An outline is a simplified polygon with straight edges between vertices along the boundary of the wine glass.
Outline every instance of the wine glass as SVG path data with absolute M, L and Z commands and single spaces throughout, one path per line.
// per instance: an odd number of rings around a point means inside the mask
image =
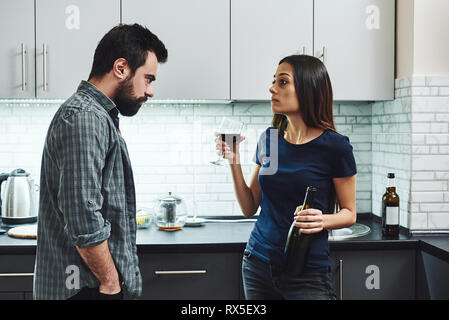
M 242 130 L 244 124 L 241 122 L 227 117 L 223 117 L 217 133 L 220 139 L 225 142 L 231 147 L 236 143 L 240 142 L 240 137 Z M 223 154 L 220 154 L 218 160 L 211 161 L 212 164 L 221 166 L 225 165 L 225 159 L 223 158 Z

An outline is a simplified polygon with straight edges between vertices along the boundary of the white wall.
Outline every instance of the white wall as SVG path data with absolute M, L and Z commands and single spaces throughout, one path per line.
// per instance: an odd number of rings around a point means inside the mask
M 397 0 L 396 21 L 396 79 L 405 78 L 411 76 L 440 76 L 449 75 L 449 18 L 449 0 Z
M 417 76 L 424 75 L 449 75 L 449 0 L 414 0 L 414 60 L 413 75 Z

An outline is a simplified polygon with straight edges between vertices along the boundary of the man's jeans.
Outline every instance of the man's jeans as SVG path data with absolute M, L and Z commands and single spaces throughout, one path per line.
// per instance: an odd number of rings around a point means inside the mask
M 336 300 L 335 292 L 331 276 L 331 273 L 305 273 L 298 277 L 287 275 L 282 272 L 279 266 L 269 264 L 252 255 L 249 251 L 245 250 L 242 263 L 242 271 L 244 292 L 246 300 L 277 300 L 281 299 L 294 300 Z

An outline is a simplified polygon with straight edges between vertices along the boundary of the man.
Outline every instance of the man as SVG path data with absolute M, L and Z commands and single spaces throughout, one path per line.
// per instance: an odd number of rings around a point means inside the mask
M 163 43 L 145 27 L 136 24 L 116 26 L 105 35 L 96 48 L 92 69 L 88 81 L 81 81 L 76 93 L 61 105 L 50 124 L 44 147 L 41 170 L 39 218 L 34 283 L 34 299 L 112 299 L 133 298 L 141 294 L 142 282 L 139 270 L 136 246 L 135 191 L 132 171 L 126 145 L 120 133 L 118 114 L 134 116 L 147 98 L 153 96 L 152 82 L 156 80 L 158 64 L 167 61 L 167 51 Z

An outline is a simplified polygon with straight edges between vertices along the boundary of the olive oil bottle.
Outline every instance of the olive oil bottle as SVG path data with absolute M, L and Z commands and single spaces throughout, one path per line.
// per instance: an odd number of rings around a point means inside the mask
M 301 233 L 299 227 L 295 226 L 295 221 L 293 221 L 289 231 L 284 252 L 284 260 L 283 267 L 285 272 L 291 275 L 297 276 L 301 274 L 304 270 L 305 265 L 307 261 L 311 241 L 313 235 Z M 307 189 L 303 204 L 302 210 L 312 208 L 317 188 L 310 186 Z
M 388 173 L 388 179 L 386 191 L 382 199 L 382 233 L 384 236 L 395 237 L 399 236 L 399 219 L 400 213 L 399 208 L 400 200 L 398 194 L 396 193 L 395 180 L 395 173 Z

